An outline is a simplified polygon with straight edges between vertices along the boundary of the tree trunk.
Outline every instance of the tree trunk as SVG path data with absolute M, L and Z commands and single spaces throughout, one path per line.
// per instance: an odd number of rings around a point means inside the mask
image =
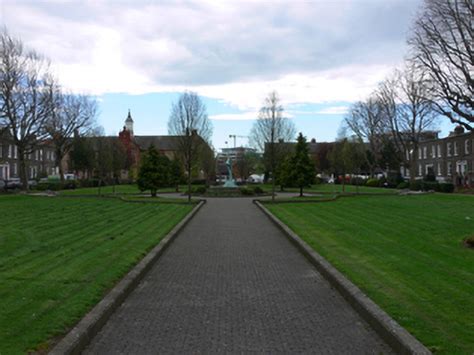
M 272 172 L 272 202 L 276 201 L 275 200 L 275 178 L 273 170 Z
M 416 176 L 417 160 L 415 156 L 415 151 L 411 160 L 409 163 L 410 163 L 409 172 L 410 170 L 410 182 L 413 183 L 415 182 L 416 178 Z
M 192 202 L 191 201 L 191 166 L 189 163 L 188 168 L 188 203 Z
M 156 198 L 157 196 L 157 190 L 156 189 L 152 189 L 151 192 L 151 197 Z
M 303 197 L 303 186 L 300 186 L 300 197 Z
M 64 182 L 64 173 L 63 168 L 61 163 L 63 158 L 61 154 L 58 154 L 58 152 L 56 152 L 56 163 L 58 166 L 60 178 L 61 183 L 63 184 Z
M 23 149 L 18 148 L 19 167 L 19 172 L 20 180 L 22 185 L 21 189 L 24 191 L 28 191 L 29 189 L 28 183 L 27 168 L 26 163 L 25 154 Z

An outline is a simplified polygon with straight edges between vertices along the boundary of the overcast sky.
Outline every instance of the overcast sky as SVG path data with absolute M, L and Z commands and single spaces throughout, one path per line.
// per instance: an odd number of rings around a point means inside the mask
M 0 19 L 13 35 L 20 36 L 26 44 L 49 57 L 61 82 L 73 90 L 97 95 L 101 103 L 100 122 L 110 135 L 119 131 L 130 107 L 135 120 L 137 134 L 165 134 L 170 104 L 183 89 L 194 90 L 204 97 L 215 126 L 214 145 L 220 149 L 229 134 L 247 135 L 262 100 L 269 91 L 278 90 L 289 116 L 296 121 L 297 129 L 318 140 L 333 140 L 341 120 L 350 103 L 365 98 L 386 75 L 402 63 L 407 52 L 406 37 L 420 0 L 234 1 L 23 1 L 1 0 Z

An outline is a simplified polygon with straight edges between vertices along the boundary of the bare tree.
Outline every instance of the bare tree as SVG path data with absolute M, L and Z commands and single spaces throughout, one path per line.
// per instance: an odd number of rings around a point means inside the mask
M 191 177 L 192 169 L 198 158 L 199 152 L 203 145 L 210 141 L 212 133 L 212 125 L 207 115 L 206 108 L 199 96 L 193 92 L 185 92 L 180 97 L 177 102 L 172 105 L 172 109 L 168 124 L 168 131 L 170 135 L 178 136 L 178 150 L 185 167 L 187 173 L 188 185 L 188 201 L 191 201 Z
M 272 177 L 272 202 L 275 198 L 275 172 L 277 168 L 278 160 L 278 144 L 293 140 L 296 134 L 295 124 L 287 118 L 283 116 L 283 107 L 277 94 L 274 90 L 265 99 L 264 104 L 260 110 L 258 119 L 253 126 L 250 135 L 250 139 L 253 145 L 266 153 L 266 156 Z
M 376 96 L 372 96 L 365 101 L 360 101 L 353 104 L 348 114 L 345 118 L 345 122 L 349 129 L 356 135 L 358 139 L 364 142 L 367 142 L 370 154 L 366 154 L 366 161 L 369 167 L 371 176 L 373 176 L 379 155 L 380 155 L 383 143 L 383 136 L 385 128 L 381 103 Z
M 436 122 L 437 114 L 433 106 L 433 101 L 430 96 L 430 89 L 427 76 L 423 71 L 418 70 L 412 66 L 408 66 L 402 71 L 397 71 L 394 76 L 385 80 L 379 87 L 378 93 L 385 119 L 391 130 L 394 143 L 399 151 L 407 155 L 407 159 L 410 170 L 410 180 L 414 182 L 416 174 L 417 152 L 419 145 L 427 131 L 433 128 Z
M 73 134 L 81 135 L 91 130 L 95 121 L 97 110 L 97 105 L 96 101 L 89 97 L 84 95 L 77 95 L 70 93 L 61 92 L 61 88 L 56 87 L 53 96 L 54 108 L 51 115 L 47 121 L 45 126 L 55 148 L 55 154 L 56 164 L 59 168 L 60 179 L 64 182 L 64 174 L 62 164 L 63 159 L 71 149 L 73 144 Z
M 18 152 L 19 166 L 19 173 L 24 190 L 28 190 L 28 180 L 26 159 L 28 155 L 33 153 L 36 147 L 44 141 L 47 136 L 45 128 L 45 123 L 52 111 L 52 89 L 51 78 L 49 74 L 49 63 L 34 52 L 25 48 L 20 40 L 13 37 L 4 29 L 0 34 L 0 125 L 6 126 L 12 138 Z
M 415 22 L 414 29 L 409 39 L 409 43 L 413 50 L 414 61 L 426 71 L 433 84 L 434 94 L 434 105 L 439 112 L 447 117 L 454 123 L 463 125 L 467 130 L 472 130 L 474 126 L 474 84 L 473 75 L 474 71 L 473 34 L 474 30 L 472 24 L 474 6 L 472 0 L 425 0 L 422 13 Z

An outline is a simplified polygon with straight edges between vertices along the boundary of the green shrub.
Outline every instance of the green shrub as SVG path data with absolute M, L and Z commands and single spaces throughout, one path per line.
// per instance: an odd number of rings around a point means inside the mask
M 58 191 L 62 189 L 62 185 L 59 181 L 55 182 L 49 181 L 47 182 L 41 182 L 37 184 L 36 189 L 39 191 L 48 191 L 46 190 L 53 191 Z
M 99 186 L 99 180 L 97 179 L 84 179 L 79 181 L 79 186 L 84 188 L 97 187 Z M 104 186 L 103 184 L 102 186 Z
M 439 183 L 436 181 L 422 181 L 422 183 L 421 183 L 423 191 L 440 191 Z
M 454 184 L 450 183 L 443 183 L 439 184 L 439 191 L 445 193 L 452 193 L 454 190 Z
M 359 177 L 352 177 L 350 181 L 350 184 L 353 185 L 361 186 L 366 184 L 366 179 Z
M 379 180 L 377 179 L 371 178 L 366 181 L 366 186 L 371 187 L 379 187 L 380 185 Z
M 259 186 L 257 186 L 253 188 L 254 193 L 257 194 L 262 194 L 264 193 L 263 189 Z
M 410 190 L 415 191 L 421 191 L 423 189 L 422 186 L 422 181 L 420 180 L 415 180 L 414 182 L 410 182 L 410 187 L 409 185 Z
M 408 189 L 410 186 L 409 182 L 407 182 L 403 181 L 405 182 L 401 182 L 397 185 L 397 189 Z
M 325 181 L 320 177 L 315 177 L 314 180 L 313 184 L 317 185 L 325 183 Z
M 193 189 L 195 193 L 200 194 L 205 194 L 207 190 L 205 186 L 199 186 Z
M 249 189 L 244 187 L 245 188 L 240 188 L 240 191 L 242 195 L 247 196 L 251 196 L 255 194 L 255 191 L 253 189 Z

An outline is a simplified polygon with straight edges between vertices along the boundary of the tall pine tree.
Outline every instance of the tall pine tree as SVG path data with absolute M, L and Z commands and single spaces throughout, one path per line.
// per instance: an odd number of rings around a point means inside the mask
M 153 145 L 151 145 L 144 156 L 143 156 L 138 174 L 138 186 L 141 191 L 150 190 L 152 197 L 156 197 L 158 188 L 169 186 L 170 177 L 170 162 L 168 158 L 157 151 Z
M 308 144 L 305 137 L 300 132 L 297 139 L 297 143 L 295 147 L 295 151 L 290 164 L 289 164 L 291 179 L 296 186 L 300 188 L 300 197 L 304 196 L 303 195 L 303 191 L 304 187 L 311 185 L 314 181 L 315 175 L 315 169 L 314 164 L 312 160 L 309 155 L 309 149 Z

